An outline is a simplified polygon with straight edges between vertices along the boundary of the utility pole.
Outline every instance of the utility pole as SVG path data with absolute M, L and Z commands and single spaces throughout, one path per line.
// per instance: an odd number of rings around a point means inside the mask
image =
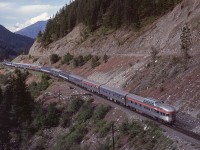
M 61 99 L 61 91 L 59 89 L 59 102 Z
M 113 146 L 113 150 L 115 149 L 114 142 L 114 122 L 112 122 L 112 139 L 113 143 L 112 144 Z

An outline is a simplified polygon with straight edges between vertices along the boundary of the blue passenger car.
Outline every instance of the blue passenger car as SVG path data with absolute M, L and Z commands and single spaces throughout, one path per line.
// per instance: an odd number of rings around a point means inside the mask
M 69 80 L 69 76 L 70 74 L 71 73 L 62 71 L 60 72 L 59 73 L 59 77 L 63 78 L 65 80 Z
M 76 75 L 70 74 L 69 77 L 69 81 L 77 85 L 82 86 L 82 80 L 85 79 L 81 77 Z

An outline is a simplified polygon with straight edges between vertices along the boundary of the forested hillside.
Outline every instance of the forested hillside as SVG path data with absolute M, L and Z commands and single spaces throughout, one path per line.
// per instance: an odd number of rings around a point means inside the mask
M 141 28 L 148 19 L 154 19 L 158 16 L 164 14 L 174 7 L 178 3 L 183 0 L 108 0 L 77 0 L 62 8 L 53 18 L 48 21 L 47 26 L 45 32 L 38 35 L 39 41 L 45 46 L 56 40 L 63 37 L 69 33 L 77 24 L 82 23 L 86 25 L 91 32 L 98 28 L 102 26 L 112 28 L 118 28 L 124 25 L 131 26 L 137 30 Z
M 11 32 L 1 25 L 0 26 L 0 60 L 2 60 L 11 56 L 16 56 L 24 52 L 27 53 L 32 45 L 34 41 L 33 39 L 28 37 L 17 34 L 15 34 Z

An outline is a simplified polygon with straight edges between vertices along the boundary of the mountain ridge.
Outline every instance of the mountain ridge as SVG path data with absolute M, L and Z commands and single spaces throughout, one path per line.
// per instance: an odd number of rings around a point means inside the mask
M 5 58 L 9 58 L 11 56 L 16 56 L 24 52 L 27 54 L 34 41 L 33 39 L 28 37 L 24 36 L 14 33 L 11 32 L 7 29 L 4 26 L 0 25 L 0 57 L 1 60 Z
M 22 35 L 24 35 L 31 38 L 35 39 L 37 36 L 40 30 L 42 32 L 45 30 L 46 26 L 46 25 L 48 21 L 39 21 L 31 25 L 16 32 L 15 33 Z

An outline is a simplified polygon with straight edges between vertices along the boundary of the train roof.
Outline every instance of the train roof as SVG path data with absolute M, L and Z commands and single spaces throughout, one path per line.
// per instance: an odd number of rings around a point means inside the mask
M 125 96 L 125 95 L 130 94 L 128 92 L 118 89 L 113 88 L 106 85 L 101 85 L 100 88 L 102 88 L 116 93 L 117 91 L 117 93 Z
M 133 94 L 129 94 L 125 97 L 136 100 L 140 102 L 143 102 L 144 100 L 144 98 L 140 96 Z
M 176 112 L 176 109 L 174 107 L 164 104 L 160 103 L 162 104 L 158 105 L 158 107 L 168 112 L 172 112 L 170 113 L 175 112 Z
M 82 80 L 83 79 L 85 78 L 82 77 L 77 75 L 71 74 L 68 76 L 71 77 Z
M 52 71 L 55 71 L 60 72 L 61 70 L 55 68 L 51 68 Z
M 72 73 L 68 72 L 66 72 L 61 70 L 59 73 L 64 75 L 68 75 Z
M 51 68 L 49 67 L 42 67 L 40 68 L 46 70 L 51 71 Z
M 102 84 L 88 79 L 83 79 L 82 82 L 87 82 L 95 85 L 98 86 L 102 85 Z

